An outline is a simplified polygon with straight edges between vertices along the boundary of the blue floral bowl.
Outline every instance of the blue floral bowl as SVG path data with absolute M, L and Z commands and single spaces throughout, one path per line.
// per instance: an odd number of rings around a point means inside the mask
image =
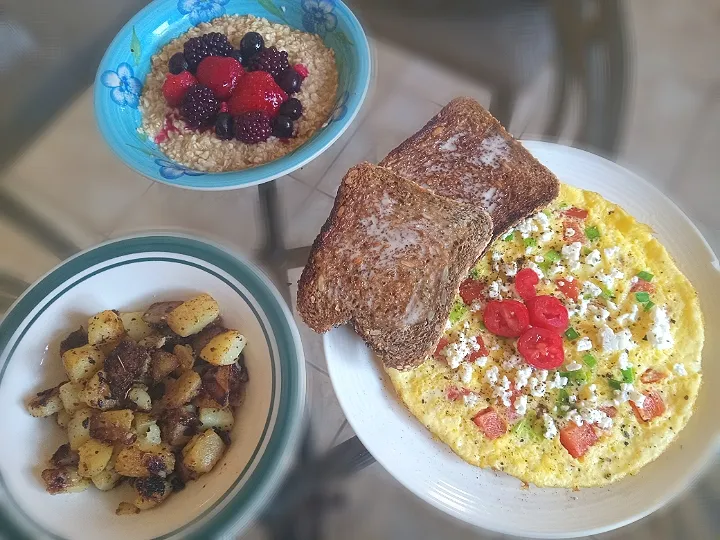
M 140 173 L 157 181 L 187 189 L 210 190 L 227 190 L 259 184 L 290 173 L 318 156 L 342 134 L 357 114 L 368 90 L 371 72 L 369 46 L 362 27 L 349 9 L 339 0 L 154 0 L 125 25 L 109 46 L 98 68 L 94 91 L 94 108 L 99 129 L 110 147 L 123 162 Z M 297 149 L 278 159 L 255 167 L 232 172 L 208 173 L 192 170 L 169 159 L 152 140 L 137 131 L 141 124 L 139 103 L 143 82 L 151 68 L 151 57 L 169 42 L 199 23 L 211 20 L 224 14 L 253 15 L 320 35 L 327 46 L 334 50 L 339 76 L 336 103 L 328 123 Z

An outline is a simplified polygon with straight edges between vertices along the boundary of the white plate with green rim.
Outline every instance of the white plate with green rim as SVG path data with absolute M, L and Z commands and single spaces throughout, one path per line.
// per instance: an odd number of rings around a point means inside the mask
M 152 234 L 114 240 L 76 255 L 45 275 L 13 305 L 0 325 L 0 440 L 5 441 L 0 447 L 0 537 L 71 539 L 211 538 L 234 537 L 251 523 L 269 501 L 291 462 L 301 432 L 306 386 L 304 359 L 299 335 L 291 313 L 273 285 L 254 265 L 214 244 L 184 235 Z M 130 516 L 116 516 L 114 511 L 120 501 L 132 501 L 130 488 L 124 485 L 105 493 L 92 488 L 78 494 L 48 495 L 39 474 L 56 448 L 68 439 L 53 418 L 35 419 L 25 411 L 25 401 L 35 393 L 66 380 L 58 353 L 59 341 L 93 314 L 106 309 L 139 310 L 159 300 L 184 299 L 205 291 L 218 301 L 226 326 L 239 329 L 249 340 L 244 355 L 250 376 L 245 403 L 237 409 L 230 447 L 215 468 L 153 510 Z

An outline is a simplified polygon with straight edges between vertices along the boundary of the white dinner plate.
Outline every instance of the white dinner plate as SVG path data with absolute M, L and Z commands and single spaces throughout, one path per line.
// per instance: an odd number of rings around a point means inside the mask
M 12 306 L 0 326 L 0 538 L 124 540 L 128 539 L 233 538 L 254 519 L 269 500 L 290 464 L 300 435 L 306 387 L 305 366 L 298 332 L 287 306 L 269 280 L 254 265 L 216 245 L 187 236 L 163 234 L 152 234 L 110 241 L 67 260 L 38 281 Z M 68 437 L 53 418 L 32 418 L 24 408 L 32 394 L 66 380 L 58 350 L 60 341 L 100 310 L 138 311 L 157 301 L 190 298 L 202 292 L 210 293 L 218 301 L 225 326 L 240 330 L 247 338 L 244 355 L 250 378 L 244 403 L 237 409 L 230 446 L 213 470 L 173 495 L 159 507 L 136 515 L 116 516 L 115 511 L 120 501 L 133 501 L 132 490 L 125 484 L 107 493 L 92 488 L 77 494 L 48 495 L 40 476 L 50 456 Z
M 474 525 L 506 534 L 544 538 L 570 537 L 600 533 L 628 524 L 654 511 L 684 490 L 711 459 L 720 439 L 720 422 L 716 419 L 720 405 L 720 394 L 716 390 L 720 384 L 720 334 L 712 330 L 720 328 L 720 275 L 717 259 L 697 229 L 678 207 L 651 184 L 616 164 L 585 151 L 549 143 L 529 141 L 523 143 L 534 156 L 556 174 L 561 181 L 580 188 L 597 192 L 625 209 L 641 222 L 648 223 L 698 291 L 707 330 L 703 358 L 704 380 L 691 421 L 662 456 L 633 476 L 606 487 L 579 490 L 522 488 L 519 480 L 506 474 L 469 465 L 431 435 L 403 406 L 376 358 L 349 326 L 344 326 L 325 334 L 324 343 L 330 377 L 343 411 L 359 438 L 382 466 L 411 491 L 429 503 L 457 518 Z

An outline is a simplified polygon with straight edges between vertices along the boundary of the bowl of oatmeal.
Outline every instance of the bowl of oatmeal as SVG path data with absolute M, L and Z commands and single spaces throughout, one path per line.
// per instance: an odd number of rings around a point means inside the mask
M 114 153 L 138 173 L 158 181 L 187 189 L 224 190 L 256 185 L 290 173 L 320 155 L 343 133 L 355 117 L 367 92 L 371 75 L 369 45 L 360 24 L 349 9 L 339 0 L 155 0 L 130 20 L 112 41 L 101 62 L 95 79 L 94 106 L 99 130 Z

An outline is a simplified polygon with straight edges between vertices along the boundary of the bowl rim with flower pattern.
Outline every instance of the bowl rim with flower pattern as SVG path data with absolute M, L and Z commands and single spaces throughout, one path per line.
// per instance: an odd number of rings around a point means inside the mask
M 193 190 L 229 190 L 256 185 L 289 174 L 319 156 L 342 135 L 357 115 L 368 91 L 371 77 L 371 57 L 368 41 L 360 24 L 349 8 L 340 0 L 154 0 L 130 19 L 111 42 L 100 63 L 95 77 L 94 108 L 98 128 L 111 150 L 127 165 L 142 175 L 162 183 Z M 139 108 L 143 82 L 151 69 L 151 58 L 165 45 L 201 22 L 206 22 L 224 15 L 253 15 L 321 36 L 325 45 L 335 52 L 339 79 L 336 101 L 328 120 L 308 141 L 282 157 L 255 167 L 234 171 L 215 173 L 195 171 L 170 159 L 157 146 L 138 131 L 142 123 L 142 114 Z

